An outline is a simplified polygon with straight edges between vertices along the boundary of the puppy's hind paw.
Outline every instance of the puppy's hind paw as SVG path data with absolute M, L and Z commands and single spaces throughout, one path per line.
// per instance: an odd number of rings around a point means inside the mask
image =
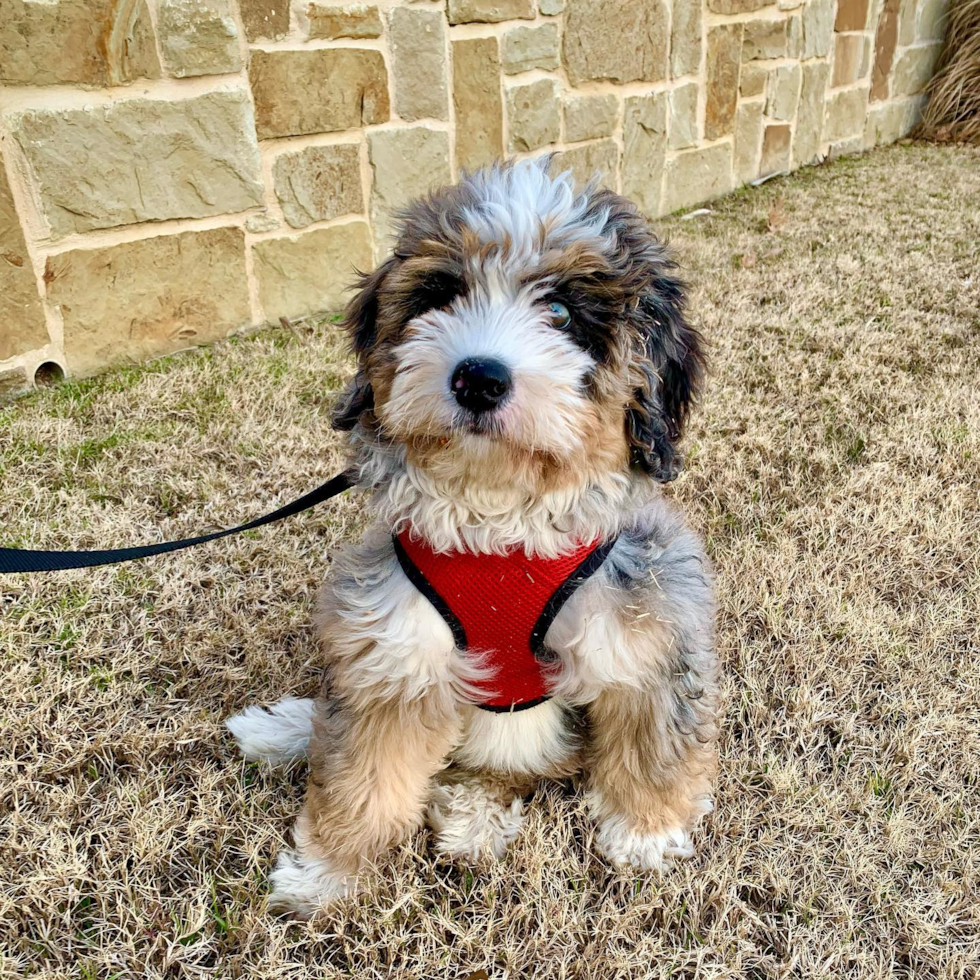
M 435 786 L 427 812 L 427 822 L 436 835 L 436 848 L 440 853 L 473 862 L 486 857 L 500 858 L 519 834 L 524 818 L 522 799 L 516 797 L 506 802 L 476 781 Z

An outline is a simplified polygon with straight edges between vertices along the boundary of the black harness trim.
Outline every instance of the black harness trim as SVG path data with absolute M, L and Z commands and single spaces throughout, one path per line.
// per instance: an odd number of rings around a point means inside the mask
M 532 652 L 539 657 L 545 652 L 544 640 L 548 630 L 559 612 L 575 591 L 599 569 L 617 542 L 618 535 L 596 547 L 555 591 L 546 604 L 532 630 L 530 641 Z
M 582 585 L 601 567 L 618 540 L 618 535 L 597 546 L 571 573 L 550 597 L 532 629 L 529 645 L 535 658 L 547 663 L 544 639 L 556 616 L 578 588 Z M 412 584 L 430 603 L 450 629 L 457 648 L 464 651 L 468 649 L 468 641 L 464 626 L 445 600 L 409 556 L 396 535 L 391 535 L 394 551 L 400 566 Z M 477 708 L 496 713 L 509 713 L 527 710 L 550 700 L 549 695 L 523 702 L 496 706 L 476 703 Z
M 464 651 L 468 649 L 468 640 L 462 623 L 452 611 L 448 604 L 414 563 L 396 536 L 392 535 L 393 546 L 401 568 L 414 586 L 431 604 L 450 628 L 456 647 Z
M 523 711 L 537 706 L 552 699 L 550 695 L 546 695 L 535 699 L 509 705 L 495 705 L 477 704 L 476 706 L 483 710 L 494 713 L 508 714 Z

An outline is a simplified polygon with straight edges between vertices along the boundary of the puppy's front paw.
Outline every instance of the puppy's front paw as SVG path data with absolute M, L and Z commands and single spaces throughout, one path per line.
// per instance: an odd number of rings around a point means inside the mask
M 641 833 L 628 829 L 623 819 L 604 820 L 599 824 L 596 840 L 599 850 L 610 863 L 617 867 L 629 867 L 643 871 L 664 871 L 671 867 L 675 861 L 692 857 L 694 850 L 690 833 L 681 827 L 670 828 L 658 833 Z
M 691 829 L 683 826 L 667 826 L 655 832 L 646 832 L 635 829 L 624 816 L 609 812 L 608 806 L 594 789 L 589 795 L 589 804 L 597 824 L 596 844 L 602 855 L 615 867 L 628 867 L 643 871 L 664 871 L 673 866 L 675 862 L 693 857 L 694 851 Z M 698 802 L 698 818 L 712 809 L 710 799 Z
M 337 871 L 329 862 L 317 858 L 306 856 L 295 850 L 287 849 L 280 852 L 275 870 L 269 875 L 273 888 L 267 904 L 270 910 L 293 915 L 298 918 L 307 919 L 332 902 L 351 893 L 356 886 L 356 876 Z

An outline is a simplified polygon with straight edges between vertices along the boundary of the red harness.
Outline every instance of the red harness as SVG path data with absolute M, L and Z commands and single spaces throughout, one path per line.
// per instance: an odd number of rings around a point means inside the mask
M 546 632 L 569 596 L 599 568 L 617 539 L 591 542 L 555 559 L 530 558 L 519 548 L 504 555 L 434 551 L 425 541 L 405 531 L 393 538 L 397 558 L 409 579 L 429 601 L 451 629 L 457 648 L 481 653 L 494 674 L 476 685 L 486 695 L 478 706 L 493 711 L 522 710 L 541 703 L 549 698 L 549 667 L 557 658 L 543 645 Z

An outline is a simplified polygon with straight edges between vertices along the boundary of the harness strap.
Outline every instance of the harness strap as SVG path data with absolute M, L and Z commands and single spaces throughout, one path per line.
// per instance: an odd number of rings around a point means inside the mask
M 235 527 L 199 536 L 168 542 L 117 549 L 81 551 L 40 551 L 9 548 L 0 548 L 0 573 L 48 571 L 93 567 L 144 558 L 180 550 L 266 525 L 307 510 L 350 489 L 354 484 L 354 471 L 346 471 L 335 476 L 316 489 L 266 515 Z
M 595 548 L 556 590 L 549 599 L 531 632 L 530 643 L 533 652 L 539 656 L 545 651 L 545 635 L 560 611 L 578 588 L 582 585 L 600 568 L 618 540 L 618 535 L 598 544 Z

